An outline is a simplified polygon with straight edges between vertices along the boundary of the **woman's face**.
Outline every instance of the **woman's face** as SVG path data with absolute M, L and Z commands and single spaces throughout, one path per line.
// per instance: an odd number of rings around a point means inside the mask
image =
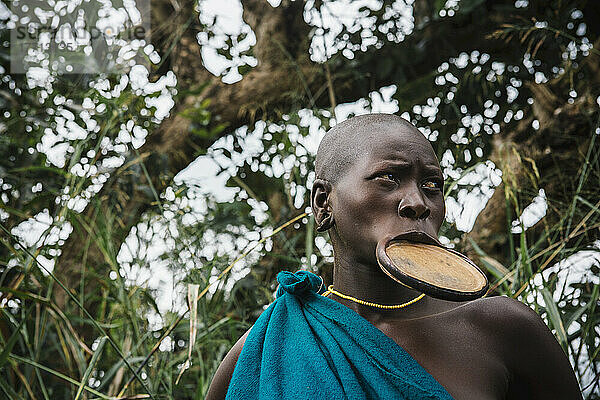
M 445 206 L 443 194 L 443 176 L 434 152 L 428 140 L 418 130 L 399 124 L 389 124 L 383 129 L 379 126 L 364 153 L 333 187 L 329 199 L 335 223 L 331 234 L 337 254 L 349 257 L 366 264 L 376 263 L 375 250 L 378 241 L 385 237 L 396 236 L 406 232 L 414 231 L 424 233 L 436 239 L 445 215 Z

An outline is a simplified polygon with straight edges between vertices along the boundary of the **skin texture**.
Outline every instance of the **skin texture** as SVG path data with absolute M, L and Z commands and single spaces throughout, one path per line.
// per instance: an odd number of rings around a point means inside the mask
M 393 281 L 379 269 L 375 256 L 376 243 L 383 237 L 413 230 L 421 231 L 435 237 L 444 219 L 443 177 L 431 145 L 419 131 L 394 116 L 373 115 L 353 118 L 348 139 L 365 151 L 334 183 L 317 175 L 311 194 L 313 213 L 320 230 L 328 230 L 334 250 L 334 287 L 342 293 L 379 304 L 399 304 L 414 298 L 420 294 Z M 456 399 L 581 399 L 578 384 L 566 356 L 549 330 L 536 313 L 518 301 L 504 297 L 485 298 L 467 302 L 450 302 L 427 297 L 401 310 L 382 310 L 364 306 L 330 295 L 332 299 L 351 308 L 404 348 Z M 248 331 L 227 355 L 215 375 L 207 399 L 223 399 Z M 364 118 L 363 124 L 357 124 L 356 118 Z

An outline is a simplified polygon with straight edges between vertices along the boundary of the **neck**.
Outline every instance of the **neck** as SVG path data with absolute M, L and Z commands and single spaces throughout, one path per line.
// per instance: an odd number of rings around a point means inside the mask
M 358 299 L 384 305 L 393 305 L 405 303 L 419 296 L 421 292 L 410 289 L 393 280 L 382 271 L 377 264 L 365 264 L 336 255 L 334 260 L 333 283 L 334 289 L 345 295 L 353 296 Z M 428 300 L 427 296 L 421 300 L 404 308 L 395 310 L 386 310 L 362 305 L 351 301 L 329 296 L 351 308 L 362 316 L 401 317 L 413 317 L 424 310 Z

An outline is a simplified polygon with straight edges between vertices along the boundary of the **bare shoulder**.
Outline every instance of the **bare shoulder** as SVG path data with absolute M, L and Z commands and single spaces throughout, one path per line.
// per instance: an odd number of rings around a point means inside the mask
M 499 347 L 505 359 L 508 364 L 521 364 L 523 358 L 527 358 L 527 352 L 536 351 L 543 351 L 549 348 L 553 351 L 560 352 L 560 356 L 564 356 L 562 349 L 545 323 L 537 313 L 524 303 L 506 296 L 495 296 L 493 297 L 481 298 L 466 304 L 463 308 L 463 312 L 474 326 L 478 327 L 478 333 L 486 336 L 490 345 Z
M 243 334 L 226 355 L 215 373 L 206 397 L 207 400 L 218 400 L 225 399 L 229 385 L 232 376 L 238 359 L 250 330 L 250 329 Z
M 538 315 L 526 305 L 518 301 L 508 297 L 502 296 L 494 296 L 461 303 L 457 307 L 456 303 L 445 301 L 441 303 L 439 316 L 445 314 L 454 320 L 459 319 L 468 322 L 472 327 L 476 329 L 477 334 L 497 336 L 504 338 L 512 332 L 517 333 L 522 333 L 522 329 L 547 329 L 544 323 Z
M 479 299 L 471 302 L 467 309 L 472 313 L 472 317 L 491 335 L 496 335 L 498 343 L 507 346 L 521 347 L 526 344 L 532 349 L 541 349 L 548 347 L 554 350 L 561 350 L 561 355 L 564 355 L 561 348 L 556 339 L 542 318 L 529 306 L 512 298 L 504 296 L 496 296 Z
M 581 399 L 581 393 L 574 373 L 567 356 L 548 327 L 539 315 L 528 306 L 514 299 L 502 296 L 474 300 L 462 307 L 464 312 L 475 325 L 479 327 L 479 332 L 489 337 L 488 343 L 496 347 L 496 352 L 500 354 L 511 378 L 508 398 L 546 399 L 550 398 Z
M 522 334 L 522 329 L 548 329 L 541 318 L 531 308 L 517 300 L 504 296 L 496 296 L 474 300 L 465 305 L 465 311 L 472 313 L 472 316 L 484 323 L 488 324 L 495 329 L 498 329 L 505 334 L 515 330 Z

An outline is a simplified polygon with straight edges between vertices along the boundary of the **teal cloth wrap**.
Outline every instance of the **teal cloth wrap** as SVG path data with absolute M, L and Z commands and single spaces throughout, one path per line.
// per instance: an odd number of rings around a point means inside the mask
M 309 272 L 279 272 L 277 279 L 280 285 L 277 291 L 277 299 L 260 316 L 247 337 L 232 377 L 226 399 L 263 400 L 286 399 L 302 400 L 311 399 L 372 399 L 449 400 L 453 399 L 445 389 L 402 348 L 365 319 L 349 308 L 318 294 L 324 291 L 322 278 Z

